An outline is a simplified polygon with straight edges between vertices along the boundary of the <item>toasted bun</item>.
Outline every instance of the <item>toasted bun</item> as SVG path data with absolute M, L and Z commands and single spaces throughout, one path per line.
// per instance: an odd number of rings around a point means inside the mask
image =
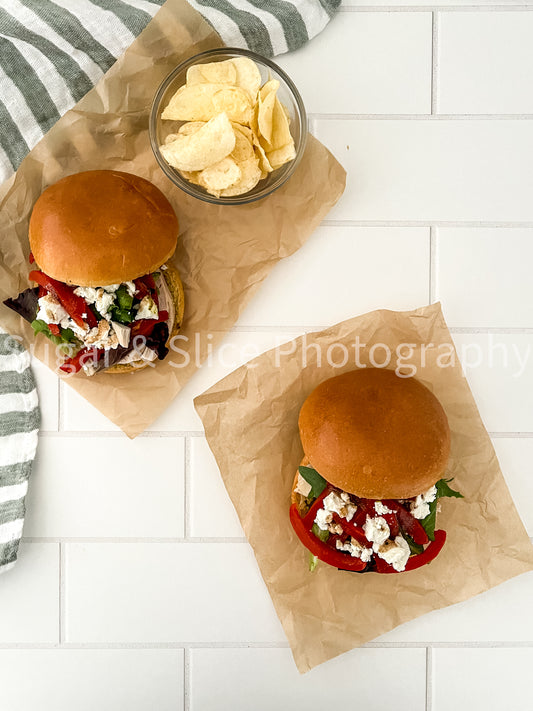
M 173 266 L 168 264 L 166 270 L 161 271 L 174 302 L 175 315 L 174 322 L 169 330 L 169 338 L 166 345 L 180 330 L 184 314 L 184 292 L 183 287 L 178 270 Z M 145 361 L 134 362 L 122 364 L 118 363 L 102 372 L 110 374 L 137 372 L 150 364 Z
M 46 274 L 65 283 L 93 287 L 129 281 L 154 271 L 173 255 L 176 247 L 178 231 L 178 221 L 171 205 L 161 191 L 149 181 L 132 174 L 108 170 L 97 170 L 78 173 L 64 178 L 46 189 L 35 203 L 29 225 L 30 247 L 37 264 Z
M 311 466 L 333 485 L 357 496 L 373 499 L 399 499 L 412 497 L 428 490 L 442 475 L 448 461 L 450 449 L 450 432 L 446 414 L 436 397 L 416 379 L 399 377 L 391 370 L 367 368 L 346 373 L 323 382 L 307 398 L 300 411 L 299 426 L 302 445 Z

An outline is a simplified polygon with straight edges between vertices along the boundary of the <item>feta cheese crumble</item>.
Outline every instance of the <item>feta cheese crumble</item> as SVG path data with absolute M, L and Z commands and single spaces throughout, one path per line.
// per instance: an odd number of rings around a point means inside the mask
M 408 544 L 402 536 L 398 535 L 394 540 L 388 540 L 381 545 L 380 545 L 378 549 L 374 548 L 378 556 L 384 560 L 398 572 L 403 571 L 410 556 L 410 549 Z
M 373 518 L 367 515 L 363 528 L 366 538 L 373 543 L 373 548 L 375 552 L 390 536 L 390 529 L 385 519 L 380 516 Z
M 296 492 L 301 494 L 302 496 L 307 497 L 312 490 L 312 486 L 303 478 L 299 472 L 298 474 L 297 483 L 295 489 Z
M 382 501 L 376 501 L 374 504 L 374 508 L 377 514 L 382 515 L 386 514 L 393 513 L 391 509 L 384 505 Z
M 410 506 L 410 512 L 412 516 L 418 519 L 423 519 L 430 514 L 430 510 L 429 503 L 433 502 L 436 498 L 437 492 L 436 486 L 432 486 L 426 493 L 417 496 L 415 502 L 412 502 Z
M 106 292 L 103 288 L 83 287 L 77 287 L 74 291 L 75 294 L 85 299 L 88 304 L 93 304 L 99 313 L 108 320 L 110 320 L 111 316 L 108 312 L 115 299 L 114 294 Z
M 351 556 L 360 558 L 364 562 L 370 561 L 372 557 L 372 550 L 363 546 L 359 542 L 352 538 L 343 543 L 339 540 L 336 541 L 336 546 L 337 550 L 348 552 Z
M 138 310 L 134 320 L 147 319 L 158 319 L 158 308 L 156 304 L 150 296 L 146 295 L 141 301 L 138 306 Z

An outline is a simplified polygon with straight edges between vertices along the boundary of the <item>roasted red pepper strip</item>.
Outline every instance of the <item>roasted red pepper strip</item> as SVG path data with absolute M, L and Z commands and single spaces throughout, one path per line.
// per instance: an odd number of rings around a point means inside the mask
M 148 337 L 152 332 L 156 324 L 158 323 L 167 321 L 169 314 L 167 311 L 159 311 L 158 319 L 141 319 L 134 322 L 131 328 L 131 337 L 140 336 Z
M 75 294 L 73 288 L 44 274 L 43 272 L 34 270 L 30 272 L 29 278 L 41 286 L 57 298 L 70 316 L 81 329 L 86 325 L 82 314 L 87 313 L 86 319 L 90 326 L 90 315 L 96 324 L 96 319 L 83 298 Z
M 424 545 L 429 542 L 429 539 L 426 532 L 418 520 L 405 508 L 398 502 L 394 500 L 386 500 L 382 502 L 395 513 L 401 527 L 413 540 L 416 544 Z
M 48 324 L 47 324 L 50 331 L 54 336 L 59 336 L 61 335 L 60 326 L 54 323 L 50 323 Z
M 35 259 L 31 251 L 29 254 L 29 263 L 32 264 L 35 262 Z
M 290 508 L 290 520 L 296 534 L 302 543 L 311 553 L 324 562 L 343 570 L 352 571 L 360 571 L 365 569 L 367 564 L 357 558 L 342 552 L 334 550 L 318 539 L 307 527 L 305 521 L 301 517 L 296 504 L 292 504 Z
M 105 353 L 105 349 L 84 348 L 78 352 L 75 356 L 67 359 L 60 367 L 61 370 L 67 373 L 76 373 L 80 371 L 84 362 L 91 361 L 97 362 Z
M 407 562 L 404 571 L 397 571 L 385 561 L 377 556 L 375 556 L 376 570 L 379 573 L 393 573 L 404 572 L 414 570 L 423 566 L 435 559 L 442 549 L 446 539 L 446 532 L 438 529 L 435 533 L 435 540 L 431 542 L 423 552 L 419 554 L 410 557 Z
M 362 528 L 354 524 L 352 518 L 352 521 L 348 521 L 344 518 L 340 517 L 338 514 L 334 513 L 333 518 L 334 521 L 342 526 L 344 532 L 348 534 L 362 545 L 369 548 L 372 548 L 372 543 L 368 541 L 366 537 Z

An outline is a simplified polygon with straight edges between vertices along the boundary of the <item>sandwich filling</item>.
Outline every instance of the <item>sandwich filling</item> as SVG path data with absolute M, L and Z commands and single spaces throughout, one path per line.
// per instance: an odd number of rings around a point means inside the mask
M 162 272 L 167 269 L 164 264 L 160 270 L 131 281 L 97 287 L 71 286 L 47 276 L 44 272 L 37 270 L 30 272 L 29 278 L 37 283 L 38 287 L 25 290 L 15 299 L 8 299 L 4 303 L 28 320 L 36 333 L 42 333 L 58 346 L 65 357 L 60 369 L 67 373 L 75 373 L 81 370 L 90 375 L 117 364 L 152 361 L 164 358 L 168 352 L 167 342 L 175 319 L 174 303 Z
M 314 569 L 319 559 L 341 569 L 360 572 L 367 571 L 390 573 L 414 569 L 431 561 L 441 550 L 445 537 L 444 531 L 435 531 L 435 522 L 439 497 L 463 497 L 449 487 L 449 480 L 441 479 L 425 493 L 408 499 L 396 500 L 377 500 L 360 498 L 331 485 L 312 467 L 300 466 L 295 491 L 299 496 L 299 504 L 291 506 L 291 521 L 298 536 L 311 552 L 310 569 Z

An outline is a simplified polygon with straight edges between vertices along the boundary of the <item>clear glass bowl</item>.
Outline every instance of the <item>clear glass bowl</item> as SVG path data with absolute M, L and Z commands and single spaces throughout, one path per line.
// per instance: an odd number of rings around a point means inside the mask
M 237 48 L 220 48 L 201 53 L 191 57 L 173 70 L 162 83 L 156 92 L 152 106 L 149 123 L 149 131 L 152 150 L 162 170 L 173 183 L 190 195 L 210 203 L 221 205 L 233 205 L 246 204 L 266 197 L 286 182 L 294 172 L 302 157 L 305 147 L 307 135 L 307 118 L 304 105 L 296 86 L 283 70 L 273 62 L 250 51 Z M 163 158 L 159 148 L 165 141 L 166 136 L 177 131 L 182 122 L 161 119 L 161 114 L 175 92 L 186 83 L 187 69 L 193 65 L 234 58 L 240 56 L 247 56 L 256 63 L 261 73 L 262 84 L 271 79 L 279 80 L 278 98 L 290 114 L 290 129 L 294 140 L 296 153 L 295 159 L 275 170 L 262 180 L 251 190 L 241 195 L 228 197 L 217 197 L 210 194 L 203 188 L 188 181 Z

